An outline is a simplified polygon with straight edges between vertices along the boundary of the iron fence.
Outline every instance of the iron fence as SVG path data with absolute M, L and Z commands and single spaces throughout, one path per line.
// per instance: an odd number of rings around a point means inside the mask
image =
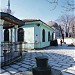
M 3 55 L 4 58 L 5 59 L 1 60 L 1 66 L 4 66 L 9 64 L 14 61 L 20 57 L 22 57 L 22 45 L 23 44 L 19 43 L 11 42 L 13 43 L 9 42 L 2 42 L 1 44 L 1 48 Z

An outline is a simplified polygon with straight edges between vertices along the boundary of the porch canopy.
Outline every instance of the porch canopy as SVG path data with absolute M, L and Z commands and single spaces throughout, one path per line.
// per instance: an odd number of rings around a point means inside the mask
M 0 12 L 0 22 L 2 22 L 3 19 L 3 23 L 0 25 L 1 26 L 1 31 L 4 29 L 4 32 L 2 32 L 2 33 L 0 32 L 2 36 L 4 36 L 4 39 L 3 38 L 1 40 L 3 39 L 4 41 L 0 41 L 1 42 L 1 54 L 3 58 L 1 58 L 1 66 L 3 66 L 8 64 L 14 61 L 15 59 L 17 59 L 17 58 L 22 56 L 22 51 L 21 51 L 20 44 L 19 43 L 17 43 L 17 25 L 19 27 L 23 25 L 26 23 L 21 20 L 20 20 L 12 15 L 4 12 Z M 13 30 L 15 31 L 13 32 Z M 9 36 L 9 34 L 11 35 Z M 15 36 L 13 37 L 13 36 Z M 11 38 L 9 39 L 9 38 Z M 13 40 L 15 40 L 13 41 Z M 10 31 L 9 30 L 10 30 Z M 14 33 L 14 34 L 13 34 Z
M 3 26 L 4 30 L 6 28 L 11 28 L 15 26 L 16 25 L 18 25 L 19 28 L 20 26 L 24 25 L 24 22 L 21 20 L 9 14 L 4 12 L 0 12 L 0 19 L 4 20 Z

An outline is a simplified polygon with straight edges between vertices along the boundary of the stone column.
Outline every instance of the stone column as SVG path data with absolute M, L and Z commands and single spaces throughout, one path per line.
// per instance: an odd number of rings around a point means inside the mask
M 18 25 L 15 25 L 14 28 L 14 36 L 15 48 L 15 52 L 17 49 L 17 31 Z
M 12 34 L 13 30 L 12 28 L 8 29 L 10 30 L 9 34 L 10 32 L 9 36 L 10 35 L 9 37 L 10 39 L 8 47 L 9 45 L 10 47 L 9 51 L 11 52 L 11 59 L 12 57 L 13 46 L 13 38 L 12 40 L 13 36 L 13 32 Z
M 14 28 L 14 41 L 17 42 L 17 31 L 18 25 L 15 25 Z
M 0 64 L 2 60 L 3 62 L 4 59 L 3 54 L 3 50 L 1 46 L 1 42 L 3 42 L 3 35 L 4 37 L 3 30 L 3 26 L 4 20 L 1 20 L 0 18 Z

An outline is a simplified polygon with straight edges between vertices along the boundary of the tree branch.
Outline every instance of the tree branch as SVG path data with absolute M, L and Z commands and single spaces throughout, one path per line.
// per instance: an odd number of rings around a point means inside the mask
M 52 4 L 53 3 L 58 3 L 58 0 L 51 0 L 53 1 L 45 0 L 48 2 Z

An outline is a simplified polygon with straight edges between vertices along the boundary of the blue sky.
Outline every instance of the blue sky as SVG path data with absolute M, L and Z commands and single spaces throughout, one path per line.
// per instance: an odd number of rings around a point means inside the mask
M 15 13 L 13 15 L 20 19 L 30 19 L 28 18 L 32 19 L 30 18 L 35 19 L 40 19 L 45 22 L 47 22 L 51 20 L 54 21 L 57 19 L 58 19 L 59 16 L 66 13 L 63 12 L 63 8 L 60 6 L 65 5 L 65 1 L 68 1 L 66 0 L 59 0 L 58 6 L 57 6 L 55 10 L 49 11 L 54 7 L 54 3 L 53 5 L 48 3 L 46 0 L 10 0 L 11 2 L 11 10 Z M 1 0 L 0 8 L 4 8 L 2 9 L 7 8 L 7 1 L 9 0 Z M 71 0 L 69 1 L 74 1 L 72 0 Z

